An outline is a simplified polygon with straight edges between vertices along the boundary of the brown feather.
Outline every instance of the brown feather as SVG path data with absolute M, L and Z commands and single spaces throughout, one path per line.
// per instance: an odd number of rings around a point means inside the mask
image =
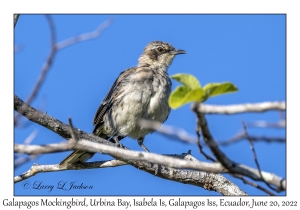
M 103 117 L 108 111 L 117 97 L 118 96 L 124 91 L 118 91 L 116 90 L 121 88 L 120 87 L 124 79 L 130 75 L 130 74 L 135 72 L 137 68 L 135 67 L 132 68 L 130 68 L 120 73 L 119 77 L 116 80 L 110 89 L 108 93 L 103 100 L 96 113 L 94 117 L 93 124 L 95 127 L 95 128 L 100 126 L 98 125 L 103 123 Z
M 171 45 L 165 42 L 155 41 L 147 45 L 139 59 L 136 67 L 130 68 L 120 73 L 119 77 L 115 81 L 97 110 L 93 120 L 94 129 L 93 134 L 102 138 L 107 139 L 114 137 L 109 141 L 113 142 L 120 140 L 128 135 L 132 138 L 137 139 L 140 146 L 147 151 L 150 151 L 143 145 L 143 140 L 146 135 L 154 131 L 138 127 L 138 119 L 144 117 L 153 120 L 157 120 L 162 123 L 168 118 L 170 111 L 167 100 L 171 90 L 171 81 L 167 74 L 167 70 L 176 54 L 185 54 L 184 50 L 177 50 Z M 65 158 L 59 165 L 65 165 L 71 163 L 84 162 L 93 156 L 95 153 L 88 152 L 80 150 L 76 150 Z

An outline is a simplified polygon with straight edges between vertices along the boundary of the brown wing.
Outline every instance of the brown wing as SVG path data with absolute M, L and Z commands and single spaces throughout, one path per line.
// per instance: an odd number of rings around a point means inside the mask
M 103 117 L 109 110 L 113 104 L 115 98 L 123 92 L 119 91 L 119 90 L 123 83 L 125 78 L 127 78 L 130 74 L 135 72 L 136 71 L 136 67 L 134 67 L 129 69 L 128 69 L 120 73 L 119 77 L 116 80 L 110 89 L 108 93 L 102 102 L 97 111 L 94 117 L 93 124 L 95 127 L 94 131 L 95 131 L 97 127 L 101 125 L 103 122 Z
M 109 110 L 113 104 L 115 100 L 122 92 L 120 91 L 119 90 L 122 85 L 126 83 L 126 79 L 130 74 L 135 72 L 137 68 L 131 68 L 122 72 L 116 80 L 110 89 L 108 93 L 102 102 L 97 111 L 94 117 L 93 124 L 95 127 L 93 133 L 95 133 L 98 127 L 102 125 L 103 121 L 103 117 Z M 60 164 L 61 165 L 66 165 L 72 163 L 80 162 L 84 162 L 91 158 L 95 153 L 88 152 L 80 150 L 76 150 L 66 157 Z M 109 137 L 104 134 L 99 133 L 98 135 L 103 138 L 108 139 Z M 126 136 L 118 136 L 117 138 L 120 140 Z M 113 138 L 109 141 L 115 142 Z

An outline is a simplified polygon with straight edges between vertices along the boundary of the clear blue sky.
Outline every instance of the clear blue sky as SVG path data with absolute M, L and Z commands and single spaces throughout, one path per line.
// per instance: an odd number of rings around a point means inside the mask
M 136 65 L 139 56 L 146 45 L 151 41 L 158 40 L 169 42 L 176 48 L 187 50 L 187 54 L 176 57 L 168 74 L 187 73 L 195 75 L 204 86 L 206 83 L 231 81 L 239 88 L 239 92 L 209 99 L 206 104 L 227 104 L 250 103 L 268 101 L 286 101 L 286 15 L 53 15 L 58 42 L 82 33 L 93 31 L 102 22 L 113 16 L 115 21 L 99 38 L 80 43 L 64 49 L 58 52 L 47 78 L 34 102 L 33 106 L 66 123 L 71 115 L 75 127 L 91 133 L 94 114 L 110 87 L 121 71 Z M 49 173 L 41 173 L 26 180 L 32 184 L 37 181 L 47 185 L 56 185 L 61 181 L 81 183 L 94 186 L 92 190 L 77 190 L 65 191 L 54 188 L 51 193 L 47 190 L 23 189 L 23 182 L 15 184 L 15 195 L 218 195 L 218 193 L 207 191 L 199 187 L 184 184 L 162 179 L 129 166 L 122 167 L 75 171 L 68 171 Z M 50 30 L 44 15 L 21 15 L 15 29 L 15 44 L 20 49 L 15 55 L 15 71 L 14 81 L 15 92 L 23 101 L 27 98 L 36 81 L 50 49 Z M 262 114 L 243 114 L 231 116 L 219 115 L 211 115 L 207 117 L 209 127 L 216 140 L 226 140 L 242 130 L 242 121 L 251 122 L 258 120 L 276 122 L 280 119 L 278 112 L 269 112 Z M 262 169 L 286 178 L 286 144 L 255 143 L 255 148 Z M 189 145 L 178 142 L 155 133 L 147 136 L 144 142 L 151 152 L 161 154 L 178 154 L 192 150 L 192 154 L 201 161 L 206 159 L 198 153 L 197 145 Z M 22 143 L 29 134 L 37 129 L 38 135 L 31 144 L 45 144 L 66 141 L 59 136 L 43 127 L 34 124 L 22 129 L 15 129 L 15 143 Z M 181 127 L 194 135 L 196 118 L 189 104 L 172 111 L 165 124 Z M 221 148 L 229 158 L 237 162 L 256 168 L 248 141 L 243 141 L 236 144 Z M 41 155 L 38 159 L 23 165 L 15 170 L 15 175 L 19 175 L 30 168 L 33 163 L 44 164 L 58 164 L 69 152 Z M 285 129 L 277 130 L 273 129 L 249 128 L 248 132 L 252 135 L 285 136 Z M 264 193 L 237 180 L 225 175 L 250 195 L 265 195 Z M 121 142 L 132 150 L 141 150 L 136 141 L 126 138 Z M 97 154 L 90 160 L 109 160 L 109 156 Z M 179 84 L 173 80 L 173 89 Z

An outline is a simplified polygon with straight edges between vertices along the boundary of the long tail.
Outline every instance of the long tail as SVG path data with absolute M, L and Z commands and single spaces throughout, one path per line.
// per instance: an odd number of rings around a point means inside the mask
M 73 163 L 80 162 L 84 162 L 91 158 L 95 153 L 88 152 L 80 150 L 75 150 L 75 151 L 68 155 L 59 165 L 63 166 Z
M 95 153 L 85 151 L 81 150 L 75 150 L 64 159 L 59 165 L 64 166 L 72 163 L 81 162 L 85 162 L 92 157 Z M 108 139 L 109 137 L 105 135 L 102 134 L 98 135 L 102 138 Z
M 72 163 L 81 162 L 85 162 L 89 159 L 92 158 L 95 153 L 85 151 L 81 150 L 75 150 L 64 159 L 59 165 L 64 166 L 65 166 Z M 99 134 L 100 137 L 108 140 L 109 138 L 110 137 L 104 134 Z M 118 136 L 118 139 L 119 141 L 125 137 Z M 114 138 L 110 139 L 111 142 L 115 143 Z M 97 134 L 94 130 L 94 135 L 97 135 L 98 133 Z

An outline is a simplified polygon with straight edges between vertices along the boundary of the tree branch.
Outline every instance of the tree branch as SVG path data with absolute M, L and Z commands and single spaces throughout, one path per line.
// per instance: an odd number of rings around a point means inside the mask
M 161 134 L 162 134 L 170 138 L 177 140 L 179 140 L 184 143 L 197 144 L 197 139 L 191 135 L 187 133 L 184 129 L 162 124 L 158 122 L 150 120 L 146 120 L 142 119 L 143 120 L 140 120 L 139 124 L 141 127 L 154 130 Z
M 262 141 L 260 142 L 275 143 L 286 143 L 286 138 L 282 137 L 275 137 L 261 136 L 257 136 L 249 135 L 249 137 L 253 140 L 251 141 L 257 142 Z M 247 139 L 247 136 L 244 132 L 244 131 L 237 134 L 233 137 L 231 139 L 220 141 L 218 141 L 218 144 L 222 146 L 227 146 L 231 144 L 235 143 L 239 141 Z
M 224 168 L 219 164 L 200 162 L 193 162 L 182 160 L 178 160 L 178 158 L 168 157 L 168 156 L 151 153 L 146 152 L 134 151 L 127 150 L 113 146 L 109 145 L 105 145 L 88 141 L 84 139 L 79 139 L 77 144 L 73 145 L 69 143 L 65 143 L 44 145 L 25 145 L 15 144 L 14 151 L 18 153 L 24 153 L 32 155 L 40 154 L 45 153 L 50 153 L 59 152 L 78 149 L 92 152 L 96 152 L 104 154 L 108 154 L 115 158 L 130 163 L 132 160 L 137 161 L 145 161 L 157 164 L 161 164 L 166 165 L 170 167 L 181 168 L 187 168 L 218 173 L 220 172 L 224 172 Z
M 20 14 L 14 14 L 14 27 L 15 27 L 18 21 Z
M 41 165 L 35 164 L 27 171 L 20 175 L 15 176 L 14 178 L 14 182 L 16 183 L 22 181 L 31 177 L 39 173 L 48 172 L 54 172 L 68 170 L 73 170 L 92 169 L 99 168 L 114 167 L 119 166 L 126 165 L 126 163 L 122 161 L 116 160 L 111 160 L 107 161 L 98 161 L 94 162 L 76 163 L 71 164 L 62 166 L 62 165 L 57 164 L 51 165 Z
M 32 166 L 29 170 L 22 174 L 15 177 L 14 179 L 14 183 L 22 181 L 35 175 L 42 172 L 53 172 L 65 170 L 74 170 L 87 169 L 100 168 L 121 166 L 126 164 L 126 161 L 137 168 L 148 172 L 154 175 L 162 178 L 194 185 L 202 187 L 208 190 L 213 190 L 218 192 L 224 195 L 248 195 L 241 190 L 234 184 L 221 175 L 213 173 L 196 171 L 182 170 L 175 169 L 164 165 L 153 164 L 145 161 L 141 161 L 139 159 L 147 160 L 147 157 L 143 158 L 140 154 L 139 157 L 134 157 L 134 159 L 138 159 L 140 161 L 131 160 L 125 160 L 125 162 L 119 160 L 103 161 L 70 164 L 66 166 L 56 165 L 42 165 L 40 166 L 36 164 Z M 98 149 L 92 151 L 98 151 L 99 147 L 109 147 L 111 146 L 102 145 L 82 140 L 79 140 L 77 149 L 89 149 L 90 152 L 92 147 L 97 145 Z M 170 155 L 177 157 L 177 158 L 170 158 L 166 156 L 161 156 L 165 159 L 175 159 L 175 162 L 180 161 L 179 158 L 186 159 L 181 161 L 194 163 L 199 162 L 188 153 L 184 153 L 181 155 Z M 112 148 L 119 152 L 125 151 L 127 150 L 116 148 Z M 144 155 L 148 155 L 152 156 L 156 154 L 152 154 L 141 152 Z M 25 150 L 31 151 L 37 146 L 34 146 L 30 149 L 26 148 Z M 88 147 L 85 146 L 90 143 L 94 146 Z M 18 151 L 21 147 L 21 145 L 17 145 Z M 138 154 L 139 152 L 127 151 L 131 153 L 133 152 Z M 55 148 L 58 150 L 59 147 Z M 38 148 L 41 149 L 42 147 Z
M 17 158 L 15 158 L 14 164 L 14 168 L 16 168 L 27 162 L 31 161 L 37 158 L 38 156 L 34 155 L 36 156 L 27 156 L 26 154 L 20 153 L 22 154 L 19 154 Z M 36 138 L 38 131 L 35 129 L 24 141 L 24 145 L 26 146 L 28 145 Z
M 158 175 L 156 173 L 152 168 L 153 164 L 148 162 L 148 158 L 152 155 L 157 159 L 156 163 L 160 163 L 165 165 L 169 162 L 161 162 L 161 158 L 163 157 L 165 161 L 172 161 L 165 156 L 147 153 L 138 152 L 130 151 L 125 150 L 114 147 L 114 143 L 112 143 L 104 139 L 74 128 L 74 132 L 75 132 L 78 139 L 84 139 L 84 145 L 87 150 L 93 152 L 101 151 L 107 154 L 108 150 L 104 151 L 102 146 L 108 145 L 113 146 L 113 152 L 118 152 L 110 155 L 116 158 L 120 149 L 126 155 L 124 156 L 133 154 L 138 160 L 142 159 L 147 161 L 126 160 L 122 160 L 137 168 L 153 174 L 158 176 L 162 178 L 169 179 L 173 180 L 171 175 L 167 173 L 163 173 Z M 69 139 L 71 138 L 70 127 L 66 124 L 35 109 L 29 105 L 25 103 L 19 98 L 14 94 L 14 109 L 19 112 L 22 112 L 25 117 L 32 121 L 41 125 L 58 134 L 64 138 Z M 172 163 L 168 166 L 173 167 L 179 167 L 190 168 L 194 169 L 212 171 L 216 173 L 221 172 L 227 172 L 220 164 L 216 163 L 212 163 L 196 162 L 198 163 L 186 162 L 178 159 L 174 162 L 176 163 Z M 285 190 L 286 184 L 284 179 L 272 174 L 266 172 L 262 172 L 265 179 L 271 184 L 276 186 L 280 186 Z M 249 177 L 255 180 L 260 180 L 260 176 L 258 170 L 249 167 L 244 165 L 239 164 L 238 169 L 243 172 L 244 175 Z M 166 166 L 158 166 L 157 167 L 161 168 Z M 93 142 L 100 143 L 98 144 L 93 144 Z M 192 173 L 197 173 L 200 175 L 197 171 Z M 111 149 L 109 147 L 104 149 Z M 198 185 L 195 182 L 194 185 Z M 79 145 L 80 140 L 77 145 Z M 128 156 L 131 158 L 133 156 Z
M 95 31 L 88 33 L 76 36 L 60 42 L 56 44 L 56 35 L 54 23 L 50 15 L 46 15 L 47 21 L 49 25 L 50 29 L 51 37 L 51 49 L 46 61 L 43 66 L 41 72 L 35 85 L 31 93 L 26 101 L 26 103 L 31 104 L 32 102 L 36 97 L 41 87 L 44 82 L 47 75 L 53 63 L 53 61 L 57 53 L 57 51 L 69 46 L 75 44 L 79 42 L 88 40 L 96 38 L 100 36 L 105 29 L 111 25 L 112 21 L 112 19 L 107 20 L 98 26 Z M 17 126 L 20 115 L 21 114 L 17 114 L 14 119 L 14 124 Z
M 76 44 L 76 43 L 85 41 L 89 40 L 94 39 L 100 36 L 106 28 L 107 28 L 113 23 L 113 19 L 111 18 L 109 18 L 109 19 L 100 24 L 94 31 L 83 34 L 73 37 L 67 39 L 60 42 L 56 44 L 56 48 L 59 50 L 67 47 L 71 45 Z
M 286 128 L 286 121 L 284 120 L 280 120 L 280 121 L 276 123 L 272 122 L 260 121 L 250 122 L 246 123 L 247 127 L 252 127 L 269 128 Z
M 249 103 L 245 104 L 229 105 L 220 106 L 216 105 L 210 105 L 197 103 L 193 105 L 194 108 L 197 112 L 205 114 L 237 114 L 249 112 L 264 112 L 272 110 L 285 110 L 286 108 L 285 102 L 263 102 L 261 103 L 255 103 L 251 104 Z
M 271 184 L 270 182 L 276 183 L 275 185 L 278 189 L 283 190 L 287 189 L 286 188 L 286 183 L 285 179 L 277 177 L 267 175 L 267 174 L 262 173 L 263 179 L 262 179 L 258 170 L 255 170 L 251 168 L 251 171 L 255 172 L 255 176 L 251 175 L 249 172 L 250 167 L 244 167 L 246 166 L 241 167 L 242 165 L 231 160 L 219 149 L 218 145 L 213 138 L 209 130 L 207 122 L 205 117 L 203 113 L 199 112 L 199 111 L 198 107 L 201 106 L 197 103 L 192 104 L 192 110 L 196 113 L 197 117 L 197 123 L 199 127 L 201 130 L 204 140 L 211 150 L 212 152 L 220 163 L 229 171 L 234 174 L 238 174 L 246 176 L 259 181 L 267 181 L 267 183 Z
M 235 177 L 240 179 L 245 183 L 243 184 L 247 184 L 260 190 L 266 193 L 271 196 L 275 196 L 275 194 L 274 194 L 265 188 L 253 182 L 251 182 L 243 177 L 242 175 L 234 174 L 232 175 Z
M 245 123 L 243 122 L 242 121 L 243 125 L 243 126 L 245 134 L 248 138 L 247 138 L 251 146 L 251 148 L 253 155 L 255 163 L 259 171 L 259 173 L 262 179 L 266 184 L 267 186 L 273 190 L 277 191 L 278 192 L 282 191 L 280 190 L 282 189 L 277 189 L 268 184 L 264 179 L 264 177 L 262 175 L 260 166 L 257 156 L 254 145 L 252 140 L 248 135 L 247 129 Z

